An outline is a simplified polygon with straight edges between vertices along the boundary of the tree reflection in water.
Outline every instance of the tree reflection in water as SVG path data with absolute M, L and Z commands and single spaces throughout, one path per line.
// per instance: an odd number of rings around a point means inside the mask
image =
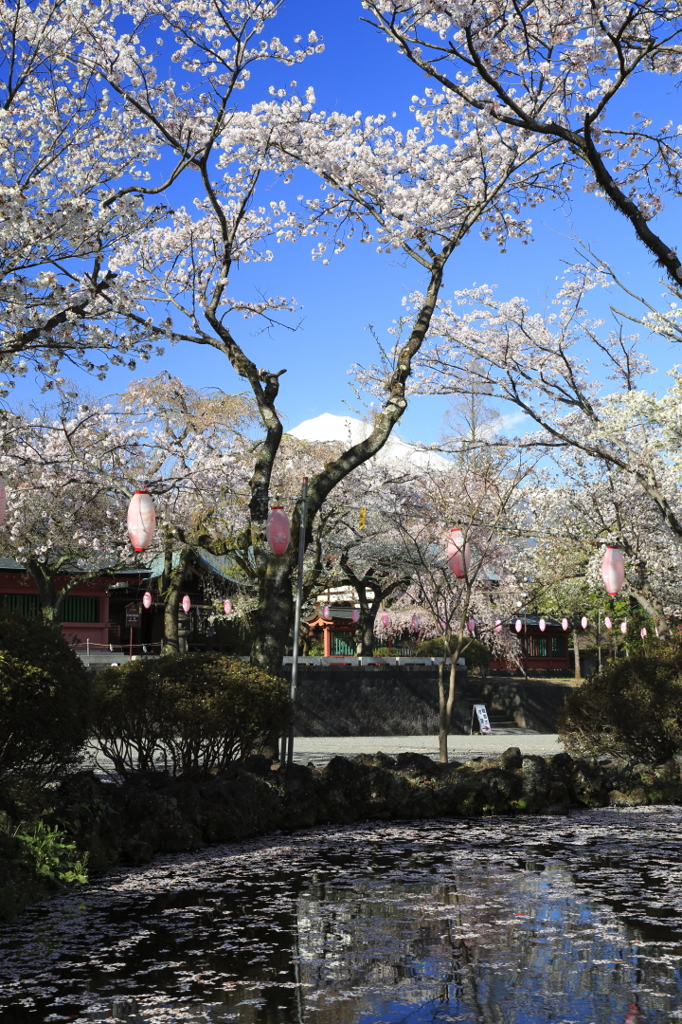
M 374 824 L 314 831 L 165 859 L 154 865 L 106 878 L 30 911 L 20 922 L 0 930 L 0 1019 L 8 1024 L 68 1020 L 82 1023 L 109 1020 L 115 997 L 135 998 L 138 1020 L 154 1024 L 188 1021 L 233 1021 L 245 1024 L 438 1024 L 455 1021 L 483 1024 L 655 1024 L 682 1019 L 679 969 L 682 959 L 682 854 L 677 845 L 682 812 L 679 808 L 585 811 L 563 818 L 528 818 Z

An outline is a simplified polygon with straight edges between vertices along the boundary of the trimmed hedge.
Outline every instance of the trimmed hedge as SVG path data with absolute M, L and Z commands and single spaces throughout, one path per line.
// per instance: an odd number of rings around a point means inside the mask
M 682 749 L 682 643 L 678 640 L 665 645 L 657 645 L 655 655 L 643 652 L 608 663 L 599 675 L 595 675 L 568 696 L 559 720 L 559 734 L 568 752 L 593 757 L 607 754 L 647 764 L 664 764 Z
M 477 640 L 472 639 L 467 641 L 467 645 L 460 655 L 464 658 L 468 668 L 480 667 L 487 668 L 492 658 L 492 654 L 484 644 Z M 442 638 L 438 637 L 420 642 L 416 647 L 415 656 L 422 657 L 444 657 L 444 642 Z
M 131 662 L 99 673 L 95 681 L 97 704 L 95 739 L 100 751 L 113 762 L 116 772 L 124 776 L 136 771 L 166 770 L 174 775 L 220 771 L 232 762 L 242 760 L 263 746 L 268 737 L 281 732 L 290 721 L 290 703 L 287 683 L 241 661 L 221 654 L 191 653 Z
M 88 737 L 92 711 L 92 685 L 82 663 L 57 627 L 19 615 L 0 612 L 0 775 L 46 778 L 61 774 L 78 762 L 80 751 Z

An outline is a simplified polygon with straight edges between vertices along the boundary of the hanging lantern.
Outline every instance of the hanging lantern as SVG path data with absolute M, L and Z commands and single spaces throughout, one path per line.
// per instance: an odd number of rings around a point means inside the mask
M 622 634 L 625 635 L 627 632 L 627 623 L 628 622 L 624 621 L 620 623 L 620 629 Z
M 565 616 L 561 621 L 562 628 L 564 631 L 568 630 L 569 626 L 569 622 L 567 618 Z
M 127 525 L 130 541 L 135 551 L 140 552 L 144 551 L 149 547 L 155 532 L 155 511 L 152 496 L 145 490 L 135 492 L 129 504 L 127 516 Z
M 381 616 L 381 621 L 384 627 L 388 629 L 389 621 L 389 616 L 387 612 L 383 612 Z
M 461 579 L 465 577 L 469 569 L 471 561 L 470 543 L 464 541 L 464 537 L 461 528 L 457 527 L 452 529 L 447 549 L 447 555 L 451 570 L 457 579 Z
M 142 603 L 144 608 L 148 610 L 152 606 L 153 602 L 153 595 L 149 592 L 145 592 L 142 599 Z
M 445 630 L 446 626 L 446 620 L 441 618 L 440 620 L 439 618 L 439 623 L 442 630 Z
M 351 614 L 351 619 L 353 623 L 357 623 L 359 619 L 359 610 L 355 609 L 352 609 Z
M 607 629 L 610 630 L 612 629 L 612 621 L 609 616 L 605 616 L 604 621 L 604 623 Z
M 6 512 L 6 488 L 3 477 L 0 475 L 0 526 L 4 523 Z
M 412 615 L 411 622 L 412 627 L 415 631 L 420 629 L 420 622 L 418 616 L 415 614 Z
M 647 635 L 647 631 L 646 627 L 642 627 L 640 631 L 640 635 L 643 640 Z
M 502 623 L 500 619 L 496 619 L 495 622 L 495 632 L 499 634 L 502 630 Z
M 541 617 L 539 621 L 539 627 L 540 631 L 544 632 L 546 628 L 546 621 L 545 619 Z
M 322 610 L 322 614 L 324 619 L 331 619 L 331 616 L 330 609 L 329 605 L 325 605 Z
M 468 629 L 470 633 L 474 633 L 476 626 L 475 620 L 469 618 L 468 623 Z
M 182 608 L 185 614 L 189 613 L 191 606 L 191 602 L 190 598 L 187 594 L 183 596 L 182 603 Z
M 225 615 L 228 616 L 230 615 L 233 609 L 233 605 L 230 599 L 226 599 L 223 603 L 223 607 Z
M 522 629 L 522 622 L 518 617 L 515 623 L 515 629 L 517 633 L 520 633 Z
M 583 629 L 586 629 L 588 625 L 588 620 L 586 616 L 583 616 L 581 620 L 581 625 Z
M 625 577 L 625 572 L 624 561 L 622 553 L 617 546 L 609 545 L 607 548 L 602 561 L 602 578 L 608 594 L 612 597 L 616 597 L 623 584 Z
M 288 518 L 280 505 L 272 506 L 267 518 L 266 529 L 266 538 L 274 554 L 279 557 L 283 556 L 287 550 L 290 538 L 290 526 Z

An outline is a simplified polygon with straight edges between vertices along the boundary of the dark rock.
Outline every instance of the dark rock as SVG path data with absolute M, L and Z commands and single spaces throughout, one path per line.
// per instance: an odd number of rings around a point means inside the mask
M 429 778 L 433 778 L 440 775 L 442 770 L 440 762 L 436 762 L 426 755 L 417 753 L 405 752 L 397 755 L 396 762 L 397 770 L 408 774 L 412 776 L 420 776 Z
M 242 761 L 241 767 L 246 771 L 254 775 L 261 777 L 268 777 L 270 773 L 273 762 L 272 758 L 268 758 L 261 754 L 252 754 Z
M 535 755 L 525 755 L 522 760 L 522 808 L 528 811 L 538 811 L 541 807 L 546 805 L 550 781 L 550 773 L 548 764 L 542 757 Z
M 500 755 L 499 760 L 501 767 L 506 770 L 512 771 L 521 768 L 523 759 L 521 753 L 520 748 L 516 747 L 509 747 Z

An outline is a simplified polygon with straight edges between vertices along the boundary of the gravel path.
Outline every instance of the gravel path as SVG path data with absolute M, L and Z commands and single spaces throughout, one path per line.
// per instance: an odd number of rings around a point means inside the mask
M 374 753 L 382 751 L 393 756 L 401 752 L 418 752 L 438 760 L 438 736 L 414 736 L 295 737 L 294 745 L 294 760 L 302 765 L 311 762 L 317 766 L 325 765 L 335 755 L 351 757 L 359 753 Z M 563 751 L 563 747 L 556 734 L 540 734 L 525 728 L 498 728 L 489 736 L 469 736 L 453 735 L 449 737 L 448 748 L 450 760 L 465 760 L 478 756 L 498 755 L 511 746 L 518 746 L 523 754 L 550 755 Z

